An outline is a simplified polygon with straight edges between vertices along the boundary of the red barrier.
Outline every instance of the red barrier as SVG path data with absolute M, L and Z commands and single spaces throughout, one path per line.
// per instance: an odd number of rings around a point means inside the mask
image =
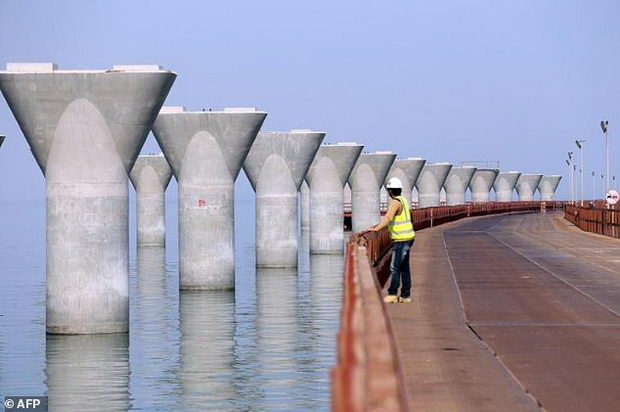
M 337 363 L 331 372 L 332 388 L 332 410 L 339 412 L 374 411 L 408 411 L 408 402 L 394 336 L 382 299 L 382 288 L 389 276 L 389 267 L 391 244 L 388 232 L 385 228 L 378 232 L 365 232 L 352 235 L 347 244 L 343 286 L 344 290 L 340 329 L 337 340 Z M 416 209 L 411 211 L 415 229 L 420 230 L 466 217 L 501 213 L 526 212 L 561 209 L 562 202 L 492 202 Z
M 620 210 L 616 204 L 614 208 L 584 207 L 569 204 L 564 205 L 565 219 L 577 226 L 582 230 L 616 238 L 620 238 Z

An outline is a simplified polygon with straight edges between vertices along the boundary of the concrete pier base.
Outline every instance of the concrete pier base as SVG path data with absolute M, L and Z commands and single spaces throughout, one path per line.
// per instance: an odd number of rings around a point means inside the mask
M 466 200 L 465 197 L 465 193 L 476 170 L 476 167 L 466 166 L 464 167 L 453 167 L 450 171 L 443 185 L 446 193 L 446 205 L 450 206 L 464 204 Z
M 561 175 L 543 175 L 538 185 L 538 189 L 540 194 L 540 201 L 553 201 L 555 192 L 556 191 L 562 177 Z
M 158 155 L 140 155 L 136 161 L 130 174 L 130 179 L 136 191 L 137 231 L 137 247 L 165 247 L 165 192 L 172 175 L 172 171 L 162 153 Z
M 490 191 L 499 173 L 499 169 L 478 168 L 473 175 L 473 176 L 469 185 L 471 192 L 473 202 L 488 202 Z
M 152 130 L 173 171 L 179 186 L 179 281 L 181 290 L 222 290 L 234 288 L 234 183 L 261 126 L 267 114 L 251 108 L 232 108 L 221 111 L 186 111 L 181 107 L 164 107 L 159 115 Z
M 379 151 L 374 153 L 362 153 L 355 165 L 351 173 L 348 181 L 352 192 L 352 232 L 359 232 L 377 224 L 380 219 L 380 190 L 390 169 L 396 158 L 396 154 L 389 152 L 383 152 Z
M 534 200 L 534 194 L 538 187 L 539 183 L 542 178 L 542 174 L 521 174 L 517 181 L 516 185 L 516 189 L 519 196 L 519 201 L 530 201 Z
M 289 132 L 260 132 L 244 163 L 244 169 L 256 194 L 256 267 L 297 267 L 298 240 L 297 193 L 325 134 L 305 129 L 294 129 Z
M 177 75 L 156 66 L 147 66 L 115 68 L 111 71 L 73 71 L 57 70 L 54 64 L 8 64 L 8 71 L 0 72 L 0 88 L 16 118 L 46 179 L 46 258 L 46 310 L 47 333 L 80 334 L 126 332 L 128 328 L 128 173 L 132 168 L 156 115 Z
M 508 202 L 512 201 L 512 195 L 517 181 L 521 174 L 521 172 L 515 171 L 510 171 L 508 172 L 500 172 L 496 178 L 493 186 L 496 196 L 496 201 L 501 202 Z
M 412 157 L 404 159 L 396 159 L 391 168 L 385 180 L 385 185 L 390 178 L 395 177 L 399 178 L 403 184 L 402 195 L 409 203 L 411 206 L 412 196 L 412 191 L 422 169 L 426 162 L 426 160 L 421 158 Z
M 305 179 L 302 183 L 300 190 L 300 211 L 301 231 L 310 231 L 310 194 L 308 185 Z
M 310 167 L 306 177 L 309 186 L 310 254 L 342 254 L 344 250 L 343 205 L 343 188 L 364 146 L 353 143 L 340 143 L 333 145 L 321 145 Z
M 440 192 L 445 181 L 452 167 L 452 164 L 446 163 L 426 163 L 422 169 L 416 183 L 416 187 L 418 191 L 418 207 L 421 208 L 436 206 L 440 206 Z

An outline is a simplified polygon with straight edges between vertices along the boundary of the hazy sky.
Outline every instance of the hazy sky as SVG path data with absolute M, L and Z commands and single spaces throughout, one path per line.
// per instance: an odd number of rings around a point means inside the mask
M 432 161 L 499 160 L 503 170 L 566 174 L 566 151 L 575 149 L 575 137 L 586 137 L 586 197 L 591 196 L 591 170 L 602 171 L 604 143 L 598 124 L 603 117 L 610 120 L 614 172 L 620 180 L 620 23 L 620 4 L 617 0 L 577 1 L 562 0 L 374 1 L 142 1 L 64 1 L 0 0 L 0 67 L 7 62 L 55 62 L 62 68 L 106 69 L 115 64 L 158 64 L 179 74 L 166 103 L 190 109 L 253 106 L 270 113 L 262 130 L 313 128 L 327 132 L 326 141 L 356 141 L 366 144 L 368 150 L 393 150 L 403 157 L 420 156 Z M 8 136 L 0 151 L 0 200 L 44 198 L 44 180 L 5 101 L 0 98 L 0 133 Z M 151 135 L 143 151 L 159 151 Z M 242 173 L 242 196 L 250 195 Z M 564 178 L 560 195 L 565 196 L 568 181 Z

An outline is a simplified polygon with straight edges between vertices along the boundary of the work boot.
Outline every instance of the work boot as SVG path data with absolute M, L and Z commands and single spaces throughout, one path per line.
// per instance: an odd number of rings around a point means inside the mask
M 404 297 L 406 298 L 400 297 L 398 301 L 400 303 L 411 303 L 411 298 L 409 297 Z
M 386 295 L 383 300 L 384 300 L 385 303 L 397 303 L 399 300 L 398 296 L 394 295 Z

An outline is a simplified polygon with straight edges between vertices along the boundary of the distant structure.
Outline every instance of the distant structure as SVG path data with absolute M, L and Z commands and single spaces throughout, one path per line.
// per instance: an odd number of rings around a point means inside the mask
M 490 199 L 490 191 L 499 173 L 499 169 L 481 168 L 477 168 L 473 175 L 469 185 L 472 197 L 472 202 L 488 202 Z
M 83 334 L 128 332 L 129 323 L 128 176 L 144 143 L 152 124 L 176 77 L 174 72 L 163 70 L 158 66 L 115 66 L 110 70 L 60 70 L 52 63 L 17 64 L 9 63 L 6 71 L 0 73 L 0 89 L 14 114 L 46 179 L 46 242 L 47 246 L 46 285 L 47 290 L 46 311 L 47 332 L 54 334 Z
M 256 267 L 296 267 L 298 262 L 298 246 L 297 193 L 326 133 L 303 129 L 294 129 L 288 132 L 260 132 L 244 163 L 244 169 L 256 194 Z
M 516 185 L 516 189 L 519 196 L 519 201 L 533 201 L 535 192 L 537 189 L 540 181 L 542 177 L 542 174 L 521 174 L 517 181 Z
M 306 177 L 309 187 L 309 215 L 310 237 L 310 254 L 342 254 L 344 247 L 343 209 L 343 189 L 346 182 L 363 149 L 363 145 L 355 143 L 339 143 L 330 145 L 321 145 L 310 167 Z
M 246 157 L 267 114 L 252 108 L 226 108 L 221 111 L 187 111 L 181 106 L 171 106 L 162 108 L 153 127 L 154 134 L 171 166 L 178 183 L 179 243 L 179 285 L 182 290 L 222 290 L 234 288 L 235 270 L 234 247 L 234 184 Z
M 356 163 L 350 175 L 348 182 L 351 188 L 352 204 L 352 228 L 353 232 L 359 232 L 379 223 L 380 217 L 380 190 L 390 169 L 396 158 L 396 154 L 389 151 L 378 151 L 374 153 L 362 153 Z
M 130 174 L 130 179 L 136 191 L 137 235 L 137 247 L 165 247 L 165 191 L 172 176 L 172 171 L 163 154 L 155 155 L 139 155 Z
M 464 204 L 466 196 L 465 195 L 468 187 L 473 176 L 477 169 L 473 166 L 465 166 L 461 167 L 452 167 L 443 185 L 446 193 L 446 205 L 450 206 L 455 205 Z
M 521 172 L 515 171 L 509 171 L 507 172 L 500 172 L 497 176 L 493 185 L 497 202 L 508 202 L 512 201 L 512 195 L 516 184 L 518 179 L 521 175 Z
M 422 169 L 416 183 L 416 187 L 418 191 L 418 207 L 422 208 L 440 205 L 440 192 L 452 167 L 452 164 L 443 162 L 445 163 L 426 163 Z
M 400 159 L 396 159 L 389 172 L 386 178 L 385 183 L 392 177 L 396 177 L 400 179 L 403 185 L 402 195 L 409 203 L 411 206 L 411 201 L 412 191 L 415 184 L 422 169 L 426 162 L 426 160 L 418 157 L 409 157 L 411 158 Z
M 562 177 L 561 175 L 543 175 L 538 185 L 538 189 L 540 194 L 540 201 L 550 201 L 554 200 L 554 195 L 556 191 Z

